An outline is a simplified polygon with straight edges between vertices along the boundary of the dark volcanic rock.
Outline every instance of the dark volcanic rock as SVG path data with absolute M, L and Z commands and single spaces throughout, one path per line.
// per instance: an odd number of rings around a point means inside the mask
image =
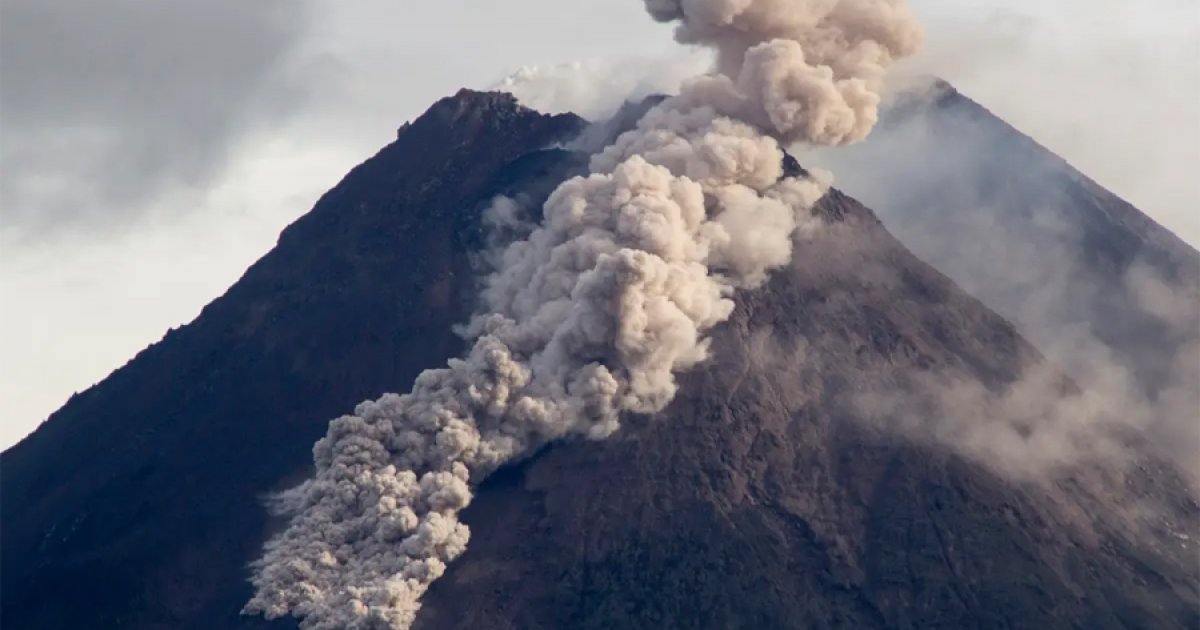
M 837 172 L 839 184 L 874 209 L 905 245 L 1012 322 L 1043 351 L 1068 364 L 1083 364 L 1111 358 L 1127 369 L 1151 397 L 1172 383 L 1178 362 L 1200 365 L 1200 254 L 1169 231 L 949 85 L 939 81 L 899 98 L 866 143 L 814 156 Z
M 1041 488 L 1014 485 L 965 460 L 881 435 L 855 422 L 852 400 L 858 390 L 893 384 L 912 371 L 943 370 L 999 388 L 1041 359 L 1012 326 L 903 249 L 867 209 L 834 190 L 816 209 L 830 227 L 763 290 L 741 296 L 736 314 L 715 336 L 714 361 L 684 377 L 681 395 L 663 415 L 632 418 L 611 442 L 558 444 L 486 481 L 465 516 L 475 535 L 469 551 L 430 592 L 419 624 L 424 628 L 1128 627 L 1194 627 L 1197 584 L 1184 561 L 1074 520 Z M 385 391 L 406 390 L 419 370 L 440 365 L 462 349 L 448 326 L 466 317 L 476 283 L 469 255 L 483 242 L 478 212 L 496 192 L 538 194 L 582 165 L 582 157 L 547 145 L 570 138 L 583 121 L 524 111 L 507 96 L 462 92 L 402 129 L 396 142 L 359 167 L 280 237 L 280 244 L 192 323 L 171 333 L 94 388 L 74 398 L 30 437 L 3 455 L 3 626 L 15 628 L 174 628 L 295 627 L 237 615 L 249 594 L 246 568 L 271 528 L 260 498 L 300 480 L 310 469 L 310 447 L 330 419 Z
M 1200 253 L 1135 208 L 942 81 L 898 98 L 866 143 L 808 157 L 834 169 L 840 185 L 877 211 L 890 231 L 923 260 L 946 272 L 957 284 L 1016 325 L 1019 332 L 1085 388 L 1089 388 L 1118 421 L 1136 427 L 1143 452 L 1173 462 L 1200 491 L 1200 257 Z M 1141 501 L 1170 503 L 1173 492 L 1152 489 L 1153 480 L 1131 480 Z
M 420 628 L 1050 628 L 1187 628 L 1196 625 L 1196 580 L 1187 561 L 1129 547 L 1131 543 L 1071 519 L 1057 491 L 1014 485 L 944 451 L 903 443 L 865 428 L 855 417 L 854 395 L 922 370 L 944 370 L 1000 388 L 1040 358 L 1009 325 L 903 249 L 862 205 L 834 191 L 816 209 L 832 223 L 827 233 L 798 250 L 790 268 L 776 274 L 767 288 L 741 296 L 734 317 L 717 332 L 713 362 L 686 377 L 678 400 L 657 417 L 633 419 L 612 442 L 563 444 L 486 482 L 464 517 L 473 532 L 471 548 L 427 594 Z
M 539 148 L 570 137 L 584 125 L 577 116 L 545 116 L 519 107 L 509 95 L 464 92 L 436 103 L 424 116 L 401 129 L 397 140 L 354 170 L 306 215 L 284 230 L 277 246 L 189 325 L 172 331 L 95 387 L 73 398 L 30 437 L 3 454 L 3 627 L 12 628 L 226 628 L 254 622 L 237 614 L 250 594 L 245 565 L 257 555 L 268 525 L 261 498 L 308 475 L 312 446 L 331 419 L 386 391 L 407 388 L 418 372 L 460 352 L 462 344 L 449 327 L 468 315 L 476 280 L 465 253 L 478 238 L 477 212 L 493 193 L 517 180 L 560 179 L 562 165 L 531 157 Z

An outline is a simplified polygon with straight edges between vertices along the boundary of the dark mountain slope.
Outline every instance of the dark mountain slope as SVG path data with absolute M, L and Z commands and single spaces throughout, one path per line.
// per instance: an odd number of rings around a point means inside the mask
M 503 471 L 485 484 L 467 517 L 475 533 L 471 548 L 429 595 L 424 627 L 1050 627 L 1187 627 L 1195 622 L 1196 582 L 1181 559 L 1089 522 L 1074 520 L 1060 493 L 1009 483 L 976 464 L 884 435 L 855 421 L 858 393 L 902 384 L 912 373 L 936 370 L 1001 389 L 1041 358 L 1008 324 L 897 244 L 868 210 L 835 191 L 817 209 L 831 226 L 763 291 L 742 296 L 736 316 L 718 332 L 714 362 L 690 375 L 676 404 L 655 418 L 633 418 L 614 442 L 554 445 L 527 464 Z M 578 130 L 578 118 L 540 116 L 501 96 L 463 92 L 400 131 L 399 140 L 353 172 L 282 236 L 279 245 L 195 321 L 147 350 L 104 382 L 72 400 L 29 438 L 3 455 L 3 625 L 21 628 L 168 628 L 295 627 L 237 616 L 249 593 L 245 571 L 270 527 L 259 498 L 307 474 L 311 447 L 329 419 L 378 394 L 407 388 L 417 372 L 459 353 L 448 325 L 465 319 L 475 281 L 468 255 L 481 244 L 479 210 L 495 192 L 539 191 L 580 166 L 580 156 L 541 148 Z
M 478 247 L 477 209 L 508 181 L 527 181 L 564 164 L 523 157 L 538 149 L 576 134 L 583 122 L 574 116 L 545 116 L 517 107 L 511 96 L 465 92 L 435 104 L 423 117 L 400 130 L 397 141 L 354 170 L 308 214 L 282 232 L 278 246 L 248 270 L 242 279 L 190 324 L 168 334 L 100 384 L 73 398 L 30 437 L 3 454 L 3 626 L 9 628 L 221 628 L 239 624 L 237 612 L 249 595 L 244 566 L 259 550 L 267 526 L 261 496 L 307 473 L 313 444 L 333 417 L 382 392 L 407 387 L 418 372 L 461 351 L 449 325 L 466 317 L 476 281 L 464 252 Z
M 717 333 L 714 361 L 687 377 L 679 398 L 663 415 L 635 420 L 613 442 L 562 445 L 488 483 L 465 517 L 473 532 L 472 546 L 427 595 L 422 628 L 1150 628 L 1195 627 L 1196 580 L 1177 540 L 1173 550 L 1132 549 L 1121 533 L 1075 519 L 1070 482 L 1055 488 L 1014 485 L 948 452 L 897 440 L 858 422 L 855 399 L 862 392 L 904 382 L 913 372 L 941 370 L 1000 389 L 1040 359 L 1010 326 L 904 250 L 863 206 L 834 191 L 818 209 L 832 224 L 763 290 L 742 296 L 734 318 Z
M 810 156 L 838 174 L 838 184 L 872 207 L 903 243 L 1005 317 L 1048 354 L 1081 372 L 1098 363 L 1120 365 L 1152 399 L 1171 387 L 1191 389 L 1187 407 L 1194 413 L 1200 403 L 1200 287 L 1200 253 L 1154 221 L 944 82 L 899 97 L 866 143 Z

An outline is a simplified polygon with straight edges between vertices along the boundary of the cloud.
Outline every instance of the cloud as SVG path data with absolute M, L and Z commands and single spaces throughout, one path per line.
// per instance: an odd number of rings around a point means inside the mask
M 55 0 L 14 0 L 5 2 L 0 17 L 0 135 L 0 224 L 7 238 L 19 242 L 61 232 L 127 224 L 147 214 L 155 197 L 181 189 L 202 189 L 220 174 L 232 149 L 251 129 L 283 116 L 304 97 L 304 87 L 288 79 L 287 62 L 305 32 L 305 4 L 276 0 L 191 3 L 116 0 L 102 3 Z

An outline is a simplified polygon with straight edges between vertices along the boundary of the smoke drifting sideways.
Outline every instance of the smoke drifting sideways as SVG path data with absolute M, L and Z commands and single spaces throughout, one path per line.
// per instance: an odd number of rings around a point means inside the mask
M 534 65 L 522 67 L 493 84 L 489 89 L 510 93 L 526 106 L 544 113 L 573 113 L 591 121 L 611 120 L 626 102 L 640 102 L 651 96 L 679 93 L 683 81 L 708 71 L 712 64 L 712 56 L 698 49 L 685 55 L 656 58 L 637 57 L 622 59 L 606 59 L 551 65 Z
M 524 458 L 551 441 L 576 436 L 602 440 L 616 432 L 623 412 L 652 413 L 663 409 L 676 394 L 675 374 L 708 358 L 707 333 L 732 313 L 735 290 L 758 286 L 771 270 L 789 262 L 794 243 L 820 229 L 810 210 L 828 187 L 818 180 L 784 177 L 782 143 L 842 144 L 863 138 L 877 118 L 878 91 L 885 67 L 919 47 L 920 31 L 903 0 L 646 0 L 655 19 L 678 22 L 677 39 L 715 48 L 719 71 L 686 81 L 680 93 L 652 109 L 633 129 L 592 157 L 589 176 L 564 181 L 545 203 L 543 224 L 506 248 L 480 296 L 482 307 L 466 328 L 475 343 L 467 356 L 419 376 L 408 395 L 387 394 L 330 423 L 327 435 L 314 446 L 315 477 L 275 498 L 275 508 L 292 519 L 286 529 L 268 542 L 251 578 L 257 592 L 243 612 L 274 618 L 293 614 L 307 629 L 411 627 L 425 591 L 466 548 L 470 532 L 457 516 L 472 498 L 471 487 L 504 464 Z
M 865 420 L 906 436 L 945 446 L 1013 480 L 1051 485 L 1086 471 L 1104 470 L 1107 507 L 1120 507 L 1127 494 L 1147 495 L 1136 480 L 1161 467 L 1169 471 L 1156 477 L 1182 476 L 1182 494 L 1200 498 L 1200 300 L 1200 254 L 1060 159 L 945 84 L 924 80 L 905 85 L 866 142 L 835 150 L 816 149 L 800 156 L 804 163 L 836 170 L 842 190 L 867 203 L 905 246 L 1012 323 L 1048 360 L 1028 369 L 999 392 L 954 374 L 908 375 L 896 389 L 865 393 L 858 411 Z M 1061 386 L 1064 374 L 1074 386 Z

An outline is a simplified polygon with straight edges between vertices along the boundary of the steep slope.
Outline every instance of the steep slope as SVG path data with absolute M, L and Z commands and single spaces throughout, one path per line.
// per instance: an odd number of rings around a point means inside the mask
M 488 483 L 466 516 L 474 534 L 471 548 L 427 596 L 423 628 L 738 628 L 1195 627 L 1196 580 L 1186 559 L 1195 549 L 1176 542 L 1164 554 L 1078 516 L 1071 481 L 1055 487 L 1013 484 L 945 450 L 899 439 L 860 421 L 859 394 L 905 382 L 914 372 L 941 371 L 1002 389 L 1041 358 L 1003 321 L 904 250 L 863 206 L 834 191 L 818 208 L 831 226 L 763 290 L 741 296 L 737 313 L 717 336 L 714 362 L 688 377 L 676 403 L 658 417 L 642 418 L 611 443 L 562 445 Z M 1194 520 L 1197 507 L 1185 497 L 1182 508 Z
M 469 551 L 428 595 L 423 627 L 1047 627 L 1188 627 L 1195 624 L 1196 582 L 1180 545 L 1158 550 L 1118 527 L 1103 528 L 1074 512 L 1068 488 L 1016 485 L 975 463 L 860 423 L 859 394 L 903 385 L 915 373 L 936 371 L 1001 389 L 1042 360 L 1009 324 L 902 248 L 868 210 L 835 190 L 816 209 L 829 226 L 767 288 L 741 297 L 735 317 L 718 331 L 713 363 L 685 377 L 683 392 L 665 414 L 632 420 L 614 442 L 558 444 L 487 481 L 466 516 L 475 536 Z M 384 391 L 405 390 L 420 369 L 441 364 L 462 349 L 448 326 L 465 318 L 476 278 L 469 255 L 483 244 L 478 212 L 496 192 L 539 194 L 581 165 L 581 155 L 542 148 L 579 130 L 579 118 L 538 116 L 501 95 L 464 92 L 440 102 L 285 231 L 278 246 L 194 322 L 170 334 L 99 385 L 74 399 L 29 438 L 3 455 L 3 623 L 12 628 L 122 628 L 295 627 L 237 615 L 249 595 L 246 567 L 271 527 L 260 498 L 308 474 L 311 446 L 329 419 Z M 1194 517 L 1197 508 L 1183 494 L 1177 502 Z
M 305 216 L 282 232 L 278 246 L 248 270 L 242 279 L 190 324 L 168 334 L 100 384 L 73 398 L 30 437 L 3 454 L 3 626 L 14 628 L 219 628 L 243 623 L 237 612 L 250 595 L 244 565 L 256 555 L 266 533 L 262 495 L 307 473 L 313 445 L 330 420 L 362 400 L 409 384 L 419 371 L 461 350 L 449 325 L 466 317 L 476 281 L 465 252 L 479 247 L 474 211 L 508 181 L 537 179 L 542 170 L 562 168 L 527 154 L 578 132 L 583 121 L 573 116 L 544 116 L 517 106 L 511 96 L 465 92 L 435 104 L 423 117 L 400 130 L 397 140 L 351 173 Z
M 1200 253 L 1133 207 L 944 82 L 936 82 L 898 97 L 866 143 L 808 157 L 840 174 L 838 184 L 880 213 L 884 222 L 915 254 L 944 271 L 962 287 L 1011 320 L 1041 349 L 1067 366 L 1080 379 L 1129 380 L 1163 413 L 1185 415 L 1192 425 L 1200 399 Z M 1200 433 L 1188 435 L 1194 445 Z

